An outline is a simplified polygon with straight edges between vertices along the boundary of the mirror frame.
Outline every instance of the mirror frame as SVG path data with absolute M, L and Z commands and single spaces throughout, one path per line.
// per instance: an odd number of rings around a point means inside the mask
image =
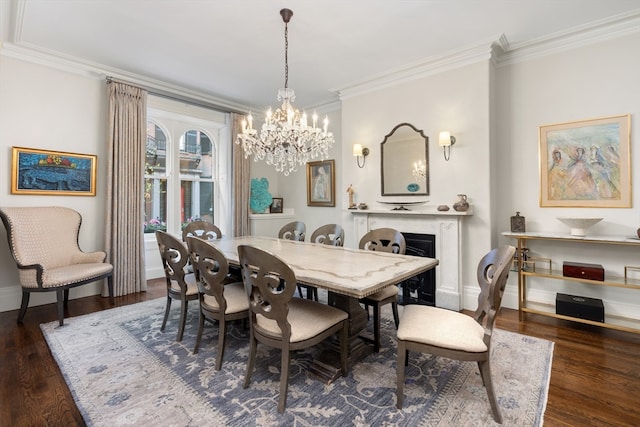
M 428 137 L 419 129 L 409 123 L 400 123 L 393 128 L 390 133 L 385 136 L 383 141 L 381 144 L 381 196 L 428 196 L 430 192 L 429 186 L 430 182 L 429 175 L 429 164 L 428 141 Z M 407 126 L 417 133 L 416 139 L 420 138 L 424 139 L 425 154 L 424 159 L 427 171 L 424 191 L 416 192 L 410 192 L 408 191 L 400 193 L 395 193 L 385 192 L 385 179 L 384 172 L 385 150 L 385 144 L 393 141 L 390 140 L 396 131 L 403 126 Z

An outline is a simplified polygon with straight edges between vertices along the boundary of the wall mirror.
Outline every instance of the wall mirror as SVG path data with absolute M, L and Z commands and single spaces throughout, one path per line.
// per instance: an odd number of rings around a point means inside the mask
M 429 195 L 428 137 L 424 135 L 423 131 L 419 130 L 409 123 L 401 123 L 393 128 L 391 132 L 386 136 L 381 144 L 381 175 L 382 183 L 381 190 L 382 196 L 422 196 Z

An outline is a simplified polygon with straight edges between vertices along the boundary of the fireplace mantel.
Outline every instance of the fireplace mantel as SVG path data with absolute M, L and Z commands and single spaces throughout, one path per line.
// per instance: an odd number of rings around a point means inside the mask
M 462 228 L 464 218 L 473 214 L 472 208 L 465 212 L 449 211 L 438 211 L 434 208 L 432 209 L 400 211 L 388 210 L 350 210 L 354 217 L 354 227 L 358 241 L 367 232 L 373 229 L 384 227 L 394 228 L 401 232 L 421 234 L 432 234 L 436 236 L 436 256 L 439 261 L 436 276 L 436 306 L 459 311 L 462 307 L 461 262 Z

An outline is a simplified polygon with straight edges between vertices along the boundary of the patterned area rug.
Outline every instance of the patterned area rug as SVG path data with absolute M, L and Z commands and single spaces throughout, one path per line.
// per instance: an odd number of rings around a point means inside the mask
M 353 366 L 348 376 L 326 385 L 306 371 L 312 359 L 312 351 L 297 352 L 292 357 L 290 382 L 286 413 L 277 413 L 280 359 L 280 352 L 259 344 L 257 366 L 248 389 L 242 389 L 248 352 L 247 333 L 240 322 L 230 326 L 222 371 L 214 371 L 218 326 L 207 323 L 199 355 L 192 354 L 197 328 L 197 303 L 191 303 L 185 335 L 181 344 L 175 341 L 178 322 L 178 306 L 175 302 L 165 333 L 160 332 L 165 298 L 67 319 L 61 329 L 56 322 L 41 325 L 42 331 L 88 425 L 101 426 L 339 426 L 471 426 L 494 425 L 488 400 L 475 363 L 454 361 L 410 352 L 403 410 L 395 408 L 396 374 L 395 326 L 388 316 L 383 319 L 382 348 L 379 354 L 371 354 Z M 493 377 L 505 426 L 541 426 L 546 405 L 553 350 L 552 342 L 497 329 L 492 354 Z

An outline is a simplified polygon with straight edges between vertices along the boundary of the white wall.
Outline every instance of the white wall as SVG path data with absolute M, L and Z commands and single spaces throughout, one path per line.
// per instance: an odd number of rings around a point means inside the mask
M 2 56 L 0 62 L 0 206 L 32 206 L 63 205 L 79 211 L 83 218 L 79 241 L 81 248 L 87 252 L 104 248 L 104 233 L 106 177 L 106 91 L 104 81 L 89 75 L 58 70 Z M 11 146 L 45 149 L 98 155 L 96 197 L 78 196 L 10 195 L 11 181 Z M 17 270 L 9 251 L 4 227 L 0 227 L 0 312 L 19 308 L 21 296 Z M 70 298 L 100 293 L 99 283 L 70 290 Z M 31 305 L 55 302 L 55 293 L 32 294 Z

